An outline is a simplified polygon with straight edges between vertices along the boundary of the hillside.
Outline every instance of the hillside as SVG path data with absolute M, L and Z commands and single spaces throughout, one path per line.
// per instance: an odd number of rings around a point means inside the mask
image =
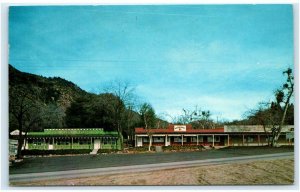
M 45 128 L 62 128 L 66 127 L 73 128 L 88 128 L 101 127 L 107 130 L 116 130 L 116 122 L 121 122 L 123 129 L 123 134 L 128 135 L 133 135 L 135 126 L 143 126 L 140 116 L 137 112 L 127 109 L 121 100 L 121 105 L 116 108 L 119 98 L 107 93 L 105 93 L 98 95 L 84 91 L 74 83 L 59 77 L 45 77 L 28 73 L 22 72 L 10 65 L 9 66 L 9 96 L 10 106 L 9 110 L 10 114 L 10 130 L 14 130 L 18 127 L 23 126 L 29 126 L 29 129 L 42 131 Z M 22 100 L 26 94 L 31 96 L 30 97 L 35 99 L 27 99 L 25 103 L 21 104 Z M 164 126 L 168 125 L 168 122 L 157 119 L 160 123 L 160 126 Z M 20 115 L 22 112 L 22 124 L 19 123 L 20 117 L 16 117 L 16 112 Z M 28 108 L 22 110 L 21 105 Z M 115 118 L 120 117 L 121 121 Z
M 81 96 L 87 95 L 88 93 L 80 88 L 75 84 L 62 78 L 58 77 L 51 77 L 47 78 L 42 76 L 32 74 L 19 71 L 11 65 L 9 65 L 9 87 L 24 85 L 22 86 L 30 86 L 40 90 L 43 95 L 46 101 L 53 100 L 60 106 L 65 110 L 71 105 L 72 101 Z

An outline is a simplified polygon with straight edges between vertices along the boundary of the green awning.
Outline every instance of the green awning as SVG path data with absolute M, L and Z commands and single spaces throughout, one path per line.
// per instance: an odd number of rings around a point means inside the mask
M 46 129 L 42 132 L 28 132 L 27 136 L 30 137 L 118 137 L 118 132 L 114 131 L 105 131 L 101 128 L 80 129 L 79 129 Z

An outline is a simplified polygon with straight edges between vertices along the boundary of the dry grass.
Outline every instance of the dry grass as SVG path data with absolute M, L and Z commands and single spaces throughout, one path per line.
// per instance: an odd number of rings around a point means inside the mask
M 174 169 L 148 172 L 130 173 L 124 174 L 90 177 L 67 179 L 52 180 L 31 182 L 22 183 L 20 182 L 11 183 L 11 185 L 18 186 L 41 186 L 66 185 L 70 186 L 77 185 L 75 186 L 84 185 L 108 185 L 106 186 L 125 185 L 253 185 L 276 184 L 293 184 L 294 180 L 294 159 L 285 159 L 283 160 L 267 160 L 244 163 L 238 163 L 218 165 L 204 166 L 189 168 Z

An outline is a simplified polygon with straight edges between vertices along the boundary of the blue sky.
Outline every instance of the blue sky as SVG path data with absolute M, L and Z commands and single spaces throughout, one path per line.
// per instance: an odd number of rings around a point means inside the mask
M 48 77 L 59 76 L 73 82 L 86 91 L 97 91 L 110 81 L 117 79 L 131 82 L 136 88 L 136 92 L 143 100 L 152 104 L 158 115 L 168 114 L 174 116 L 182 113 L 182 108 L 193 109 L 196 105 L 203 110 L 210 110 L 214 119 L 240 119 L 245 111 L 256 106 L 257 102 L 272 100 L 273 93 L 284 81 L 283 70 L 294 65 L 293 58 L 293 14 L 291 5 L 180 5 L 164 6 L 75 6 L 11 7 L 9 11 L 9 63 L 19 70 Z

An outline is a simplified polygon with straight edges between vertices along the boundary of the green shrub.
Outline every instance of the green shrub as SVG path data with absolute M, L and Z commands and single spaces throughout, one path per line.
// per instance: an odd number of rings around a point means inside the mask
M 120 150 L 114 149 L 99 149 L 97 153 L 99 154 L 104 153 L 111 153 L 119 151 Z
M 60 150 L 26 150 L 22 151 L 22 155 L 58 155 L 75 154 L 88 154 L 92 151 L 89 149 L 62 149 Z
M 149 147 L 147 146 L 142 146 L 140 147 L 136 147 L 131 150 L 141 152 L 144 151 L 148 151 Z M 155 150 L 155 146 L 151 146 L 150 150 L 153 151 Z
M 166 151 L 174 151 L 172 150 L 179 151 L 194 150 L 202 150 L 204 147 L 202 145 L 196 146 L 197 145 L 185 146 L 181 146 L 177 145 L 179 146 L 163 146 L 163 150 Z

